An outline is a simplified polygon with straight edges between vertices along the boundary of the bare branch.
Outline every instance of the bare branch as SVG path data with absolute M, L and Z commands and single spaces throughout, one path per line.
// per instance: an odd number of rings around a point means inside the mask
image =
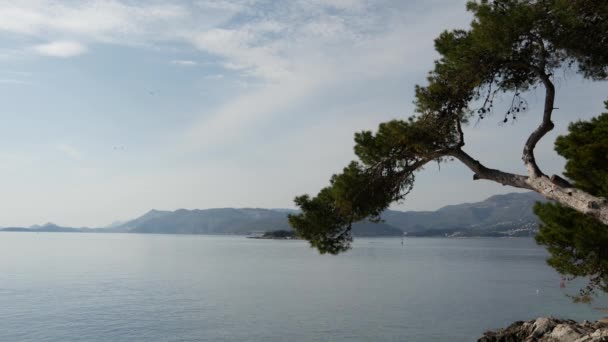
M 534 149 L 539 141 L 550 131 L 555 127 L 551 119 L 552 113 L 554 108 L 555 94 L 555 88 L 548 75 L 542 69 L 534 68 L 543 83 L 546 90 L 543 116 L 541 124 L 532 132 L 526 142 L 523 150 L 522 159 L 528 170 L 529 176 L 533 178 L 540 177 L 544 175 L 537 165 L 534 154 Z
M 497 182 L 503 185 L 507 185 L 519 188 L 534 190 L 527 182 L 528 176 L 513 174 L 494 169 L 488 168 L 459 148 L 450 151 L 449 155 L 459 160 L 475 173 L 473 177 L 474 180 L 483 179 Z
M 555 176 L 550 178 L 544 175 L 533 177 L 513 174 L 494 169 L 488 168 L 459 148 L 449 151 L 449 155 L 459 160 L 475 173 L 473 177 L 474 180 L 483 179 L 493 181 L 501 184 L 519 188 L 532 190 L 547 198 L 574 209 L 582 213 L 595 217 L 604 224 L 608 224 L 608 200 L 600 197 L 594 196 L 579 189 L 574 188 L 570 183 Z
M 530 188 L 547 198 L 569 207 L 577 211 L 591 216 L 596 218 L 601 222 L 608 225 L 608 200 L 600 197 L 594 196 L 582 190 L 573 187 L 566 181 L 557 180 L 555 176 L 550 178 L 544 175 L 537 177 L 531 177 L 526 180 Z
M 465 145 L 464 135 L 461 124 L 460 119 L 461 118 L 456 117 L 456 126 L 459 138 L 458 144 L 457 145 L 459 149 Z
M 501 184 L 534 191 L 549 199 L 554 200 L 559 203 L 572 208 L 582 213 L 595 217 L 604 224 L 608 224 L 608 200 L 600 197 L 594 196 L 579 189 L 573 188 L 571 184 L 564 180 L 560 180 L 556 175 L 550 178 L 544 175 L 535 177 L 513 174 L 494 169 L 488 168 L 459 148 L 454 148 L 446 154 L 459 160 L 474 172 L 473 180 L 483 179 L 493 181 Z

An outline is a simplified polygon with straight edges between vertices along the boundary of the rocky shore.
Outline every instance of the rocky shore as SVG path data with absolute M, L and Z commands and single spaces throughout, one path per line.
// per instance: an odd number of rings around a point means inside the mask
M 542 317 L 535 320 L 515 322 L 506 328 L 487 332 L 477 342 L 583 342 L 608 342 L 608 319 L 603 319 L 596 322 L 592 322 L 584 321 L 580 323 L 570 320 L 566 320 Z

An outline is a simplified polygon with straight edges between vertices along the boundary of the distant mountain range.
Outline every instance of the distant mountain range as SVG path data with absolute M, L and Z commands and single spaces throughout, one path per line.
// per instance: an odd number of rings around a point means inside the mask
M 525 193 L 514 193 L 492 196 L 481 202 L 445 206 L 435 211 L 429 211 L 425 212 L 417 211 L 402 212 L 398 211 L 386 211 L 383 216 L 385 222 L 392 226 L 398 227 L 409 235 L 428 236 L 432 235 L 471 236 L 532 235 L 538 228 L 538 219 L 533 212 L 533 207 L 536 202 L 546 202 L 547 200 L 535 192 L 527 192 Z
M 353 225 L 353 236 L 399 236 L 405 233 L 411 236 L 484 236 L 529 235 L 535 232 L 538 222 L 531 209 L 536 201 L 545 201 L 541 196 L 533 192 L 492 196 L 481 202 L 447 206 L 435 211 L 399 211 L 387 210 L 383 215 L 383 223 L 360 222 Z M 50 223 L 40 226 L 33 226 L 28 228 L 12 227 L 0 229 L 4 231 L 54 232 L 100 232 L 191 234 L 251 234 L 279 230 L 290 230 L 287 219 L 287 215 L 298 211 L 287 209 L 219 208 L 221 209 L 163 211 L 152 210 L 140 217 L 124 223 L 118 222 L 104 228 L 79 228 L 63 227 Z

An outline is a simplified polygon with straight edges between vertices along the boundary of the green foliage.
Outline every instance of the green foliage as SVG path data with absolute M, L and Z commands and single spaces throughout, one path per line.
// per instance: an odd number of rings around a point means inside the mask
M 379 176 L 365 169 L 359 163 L 353 162 L 341 174 L 333 176 L 330 182 L 330 186 L 322 189 L 316 197 L 311 198 L 307 195 L 296 197 L 295 202 L 300 208 L 302 212 L 298 214 L 289 215 L 289 221 L 300 237 L 307 240 L 322 253 L 336 254 L 348 249 L 352 240 L 351 230 L 353 222 L 360 221 L 368 217 L 377 218 L 388 206 L 392 202 L 403 196 L 410 190 L 414 180 L 413 173 L 397 174 L 394 169 L 386 168 L 383 176 Z
M 422 113 L 432 111 L 454 116 L 465 117 L 475 113 L 482 119 L 493 110 L 493 99 L 498 92 L 514 92 L 513 105 L 505 112 L 505 118 L 515 118 L 518 113 L 528 108 L 520 93 L 542 83 L 542 77 L 550 77 L 557 68 L 577 65 L 580 73 L 585 77 L 598 80 L 608 78 L 608 50 L 604 48 L 608 43 L 608 2 L 588 0 L 505 0 L 485 1 L 467 3 L 467 9 L 473 13 L 474 19 L 469 30 L 445 31 L 435 41 L 435 46 L 441 57 L 429 74 L 427 87 L 416 87 L 416 98 L 417 110 Z M 470 108 L 472 100 L 483 100 L 481 108 Z
M 577 277 L 589 277 L 589 283 L 585 288 L 580 290 L 579 295 L 574 299 L 588 301 L 597 288 L 608 293 L 608 227 L 590 216 L 582 214 L 570 208 L 551 203 L 536 203 L 534 210 L 542 222 L 539 233 L 536 237 L 537 243 L 546 247 L 550 254 L 548 264 L 561 274 L 571 280 Z
M 289 216 L 290 223 L 302 238 L 306 239 L 322 253 L 334 254 L 347 250 L 352 240 L 351 233 L 352 223 L 368 218 L 378 221 L 380 215 L 393 202 L 403 199 L 410 191 L 415 180 L 414 171 L 419 169 L 429 160 L 440 159 L 440 155 L 435 155 L 436 151 L 450 147 L 457 143 L 457 137 L 446 129 L 442 122 L 438 122 L 437 117 L 428 115 L 423 118 L 402 121 L 396 120 L 381 124 L 376 135 L 368 130 L 355 134 L 355 152 L 361 162 L 353 162 L 339 174 L 333 176 L 330 181 L 330 186 L 322 189 L 314 199 L 307 195 L 296 197 L 295 202 L 301 209 L 302 213 Z
M 295 232 L 288 230 L 275 230 L 277 231 L 273 231 L 265 232 L 262 236 L 263 238 L 276 239 L 284 239 L 295 238 L 296 236 Z
M 429 115 L 425 115 L 418 118 L 411 118 L 407 121 L 395 120 L 380 124 L 376 135 L 369 131 L 365 131 L 355 134 L 355 143 L 354 151 L 364 165 L 370 167 L 381 164 L 387 169 L 393 169 L 404 168 L 416 163 L 421 159 L 437 150 L 450 147 L 457 143 L 457 138 L 449 122 L 442 122 L 441 118 Z
M 558 204 L 547 203 L 535 205 L 535 212 L 541 220 L 540 231 L 536 238 L 537 243 L 546 246 L 551 256 L 547 262 L 561 274 L 571 279 L 578 277 L 589 277 L 589 284 L 574 298 L 578 301 L 589 301 L 596 289 L 608 292 L 608 227 L 594 218 Z M 555 150 L 567 160 L 565 174 L 573 181 L 575 186 L 597 196 L 607 197 L 608 193 L 608 113 L 605 113 L 587 122 L 577 122 L 570 125 L 568 135 L 557 137 Z
M 296 231 L 299 236 L 309 241 L 312 247 L 317 248 L 322 254 L 326 253 L 335 254 L 347 250 L 352 238 L 350 230 L 352 224 L 349 217 L 343 216 L 340 209 L 334 205 L 334 198 L 331 193 L 331 187 L 322 189 L 316 197 L 311 198 L 307 195 L 296 197 L 295 202 L 302 210 L 301 214 L 293 215 L 289 215 L 289 222 Z
M 540 84 L 546 84 L 557 68 L 577 66 L 581 75 L 591 79 L 606 79 L 608 72 L 607 26 L 608 2 L 592 0 L 483 0 L 468 2 L 467 9 L 473 13 L 474 18 L 469 29 L 443 32 L 435 41 L 435 47 L 440 55 L 428 77 L 428 85 L 415 87 L 416 116 L 406 120 L 397 120 L 381 124 L 376 133 L 365 131 L 355 135 L 355 152 L 359 160 L 350 164 L 341 174 L 333 176 L 329 186 L 321 190 L 315 198 L 307 195 L 297 197 L 295 201 L 302 211 L 300 215 L 290 215 L 290 222 L 300 236 L 306 239 L 323 253 L 338 253 L 348 249 L 352 238 L 350 234 L 352 223 L 370 217 L 377 218 L 392 202 L 402 200 L 412 188 L 415 172 L 431 161 L 442 162 L 448 160 L 451 152 L 463 145 L 461 126 L 476 113 L 481 119 L 493 111 L 493 99 L 498 92 L 508 92 L 514 96 L 504 118 L 505 122 L 527 108 L 527 104 L 521 93 Z
M 557 49 L 563 49 L 568 56 L 578 63 L 579 71 L 586 77 L 593 79 L 606 79 L 608 75 L 608 50 L 604 47 L 608 46 L 608 2 L 595 0 L 553 0 L 548 2 L 552 4 L 550 19 L 556 24 L 550 34 L 554 37 L 553 41 Z
M 593 119 L 589 122 L 580 122 L 572 123 L 569 127 L 569 135 L 558 137 L 555 144 L 555 150 L 567 160 L 564 174 L 574 182 L 575 187 L 579 188 L 594 195 L 608 198 L 608 113 L 604 113 L 598 117 Z

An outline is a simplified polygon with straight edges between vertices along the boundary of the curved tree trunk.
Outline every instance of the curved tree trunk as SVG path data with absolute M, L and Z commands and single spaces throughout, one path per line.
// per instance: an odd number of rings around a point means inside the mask
M 574 188 L 570 183 L 555 175 L 551 177 L 546 176 L 540 169 L 537 164 L 534 155 L 534 149 L 537 143 L 550 131 L 555 127 L 551 119 L 552 113 L 554 109 L 555 95 L 555 88 L 550 79 L 550 75 L 545 74 L 544 64 L 541 69 L 537 69 L 536 71 L 546 90 L 543 115 L 541 123 L 531 134 L 525 144 L 522 155 L 522 159 L 528 170 L 528 177 L 526 181 L 530 188 L 547 198 L 585 214 L 593 216 L 603 223 L 608 225 L 608 201 L 604 198 L 599 198 L 579 189 Z
M 461 149 L 457 148 L 447 154 L 459 160 L 474 172 L 473 180 L 483 179 L 493 181 L 503 185 L 526 189 L 534 191 L 546 198 L 557 202 L 584 214 L 590 215 L 596 218 L 604 224 L 608 225 L 608 200 L 604 198 L 594 196 L 586 192 L 571 186 L 568 182 L 557 176 L 548 177 L 544 174 L 536 175 L 532 172 L 528 176 L 513 174 L 494 169 L 489 168 L 483 165 L 478 161 L 474 159 Z M 538 168 L 529 168 L 529 170 L 538 170 Z
M 551 117 L 554 109 L 555 93 L 555 88 L 548 75 L 541 69 L 535 69 L 546 90 L 542 122 L 530 135 L 525 144 L 522 155 L 522 159 L 528 171 L 528 176 L 509 173 L 494 169 L 488 168 L 462 150 L 464 143 L 464 137 L 460 123 L 457 118 L 456 128 L 460 136 L 459 144 L 454 148 L 446 151 L 444 155 L 456 158 L 474 172 L 473 180 L 483 179 L 493 181 L 503 185 L 526 189 L 534 191 L 549 199 L 571 208 L 579 212 L 596 218 L 604 224 L 608 226 L 608 199 L 598 197 L 573 187 L 569 182 L 556 175 L 549 177 L 543 173 L 536 163 L 534 152 L 536 145 L 554 126 Z

